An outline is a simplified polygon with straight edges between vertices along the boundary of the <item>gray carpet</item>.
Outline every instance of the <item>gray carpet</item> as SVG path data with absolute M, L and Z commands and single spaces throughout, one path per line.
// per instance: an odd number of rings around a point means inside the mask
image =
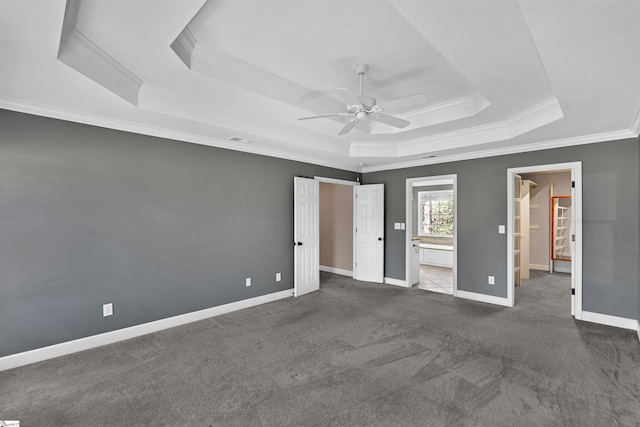
M 0 373 L 0 419 L 21 419 L 21 426 L 127 426 L 150 425 L 201 426 L 365 425 L 370 426 L 640 426 L 640 344 L 635 332 L 575 321 L 569 315 L 569 278 L 539 273 L 516 291 L 516 308 L 508 309 L 421 290 L 358 282 L 325 272 L 320 292 L 272 303 L 88 351 Z

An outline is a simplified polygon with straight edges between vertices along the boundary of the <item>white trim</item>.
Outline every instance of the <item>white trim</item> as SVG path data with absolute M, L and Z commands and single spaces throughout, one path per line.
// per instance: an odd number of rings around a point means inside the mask
M 501 306 L 512 307 L 510 306 L 507 298 L 499 297 L 483 294 L 468 291 L 458 290 L 455 296 L 461 298 L 487 303 L 493 304 Z
M 412 200 L 413 186 L 423 186 L 449 184 L 453 184 L 454 204 L 454 224 L 453 247 L 453 265 L 451 267 L 453 271 L 453 296 L 457 296 L 458 289 L 457 284 L 457 237 L 458 227 L 457 174 L 451 174 L 449 175 L 442 175 L 410 178 L 406 178 L 405 210 L 405 222 L 406 226 L 405 241 L 405 272 L 406 282 L 411 282 L 411 263 L 412 237 L 413 212 Z
M 191 32 L 187 25 L 170 46 L 171 48 L 176 54 L 185 64 L 191 70 L 191 56 L 197 44 L 197 41 L 194 36 Z
M 531 264 L 530 262 L 529 267 L 529 268 L 534 270 L 549 271 L 549 265 L 535 264 Z
M 610 326 L 627 329 L 634 330 L 638 331 L 638 321 L 635 319 L 626 318 L 615 316 L 585 311 L 582 311 L 582 319 L 579 320 Z
M 318 158 L 294 153 L 261 147 L 250 144 L 239 145 L 223 139 L 163 128 L 151 125 L 86 113 L 56 109 L 12 99 L 5 98 L 0 100 L 0 108 L 40 116 L 100 127 L 156 137 L 181 141 L 230 150 L 272 157 L 340 169 L 345 171 L 358 172 L 351 164 L 319 160 Z M 344 160 L 350 162 L 351 158 Z
M 256 297 L 188 313 L 137 325 L 113 331 L 61 343 L 20 353 L 5 356 L 0 358 L 0 371 L 6 370 L 97 347 L 155 332 L 220 315 L 282 299 L 293 297 L 293 288 Z
M 384 283 L 386 284 L 404 287 L 411 287 L 406 283 L 409 283 L 405 280 L 395 279 L 394 278 L 384 277 Z
M 136 106 L 138 105 L 138 97 L 143 81 L 128 69 L 121 64 L 82 33 L 75 28 L 79 2 L 71 1 L 66 11 L 57 58 L 66 65 L 79 72 L 101 86 Z
M 353 271 L 331 267 L 320 265 L 319 267 L 320 271 L 322 271 L 341 275 L 346 276 L 353 277 Z
M 637 333 L 639 341 L 640 341 L 640 320 L 638 320 L 637 323 L 636 330 L 637 328 Z
M 344 180 L 340 179 L 331 178 L 316 176 L 314 176 L 314 179 L 319 181 L 321 182 L 340 185 L 355 186 L 361 185 L 360 184 L 360 182 Z
M 432 158 L 411 160 L 402 162 L 388 163 L 380 165 L 366 166 L 362 168 L 362 173 L 366 173 L 389 170 L 399 169 L 458 161 L 491 157 L 550 149 L 587 144 L 620 140 L 637 137 L 637 134 L 629 130 L 616 131 L 545 141 L 527 144 L 515 144 L 505 147 L 448 155 Z
M 514 221 L 513 202 L 513 195 L 514 175 L 519 174 L 563 170 L 571 170 L 571 178 L 575 185 L 573 196 L 572 220 L 574 227 L 575 243 L 571 266 L 571 274 L 572 286 L 575 290 L 574 304 L 572 306 L 572 313 L 576 319 L 582 320 L 582 264 L 583 260 L 582 249 L 582 161 L 571 162 L 520 167 L 507 168 L 507 269 L 507 299 L 509 306 L 513 307 L 515 303 L 513 246 L 514 234 L 512 225 Z

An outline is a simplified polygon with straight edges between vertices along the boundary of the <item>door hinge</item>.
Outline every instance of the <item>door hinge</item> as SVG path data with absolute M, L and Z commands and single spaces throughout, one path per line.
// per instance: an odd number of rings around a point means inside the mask
M 572 288 L 571 291 L 571 295 L 575 295 L 575 288 Z
M 573 188 L 575 188 L 575 181 L 572 181 L 571 186 Z
M 575 235 L 576 234 L 572 235 L 572 241 L 575 242 Z

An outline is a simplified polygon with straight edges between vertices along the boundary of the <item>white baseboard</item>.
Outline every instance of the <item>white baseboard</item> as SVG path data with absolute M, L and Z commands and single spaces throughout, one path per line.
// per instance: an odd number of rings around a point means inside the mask
M 457 290 L 454 296 L 466 299 L 487 303 L 503 306 L 510 307 L 509 303 L 507 298 L 493 296 L 472 292 L 460 290 Z
M 322 271 L 337 274 L 346 276 L 353 277 L 353 271 L 349 270 L 346 270 L 333 267 L 329 267 L 320 265 L 319 267 L 320 271 Z
M 639 331 L 638 326 L 638 320 L 620 317 L 585 311 L 582 312 L 581 320 L 615 327 Z
M 403 280 L 396 279 L 387 277 L 384 277 L 384 283 L 387 284 L 404 287 L 411 287 L 407 285 L 407 281 Z
M 529 268 L 534 270 L 549 271 L 549 265 L 535 264 L 529 264 Z
M 0 358 L 0 371 L 6 370 L 93 348 L 132 338 L 170 328 L 239 310 L 286 298 L 293 296 L 293 289 L 286 290 L 210 308 L 163 319 L 91 336 L 6 356 Z

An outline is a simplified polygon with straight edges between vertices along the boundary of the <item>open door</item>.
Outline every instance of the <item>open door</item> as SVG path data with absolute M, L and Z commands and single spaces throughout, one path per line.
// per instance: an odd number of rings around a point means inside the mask
M 383 283 L 384 279 L 384 184 L 354 186 L 355 200 L 354 204 L 356 217 L 355 226 L 356 226 L 354 279 L 358 280 Z
M 306 178 L 294 177 L 294 296 L 300 296 L 315 291 L 319 289 L 319 181 Z

